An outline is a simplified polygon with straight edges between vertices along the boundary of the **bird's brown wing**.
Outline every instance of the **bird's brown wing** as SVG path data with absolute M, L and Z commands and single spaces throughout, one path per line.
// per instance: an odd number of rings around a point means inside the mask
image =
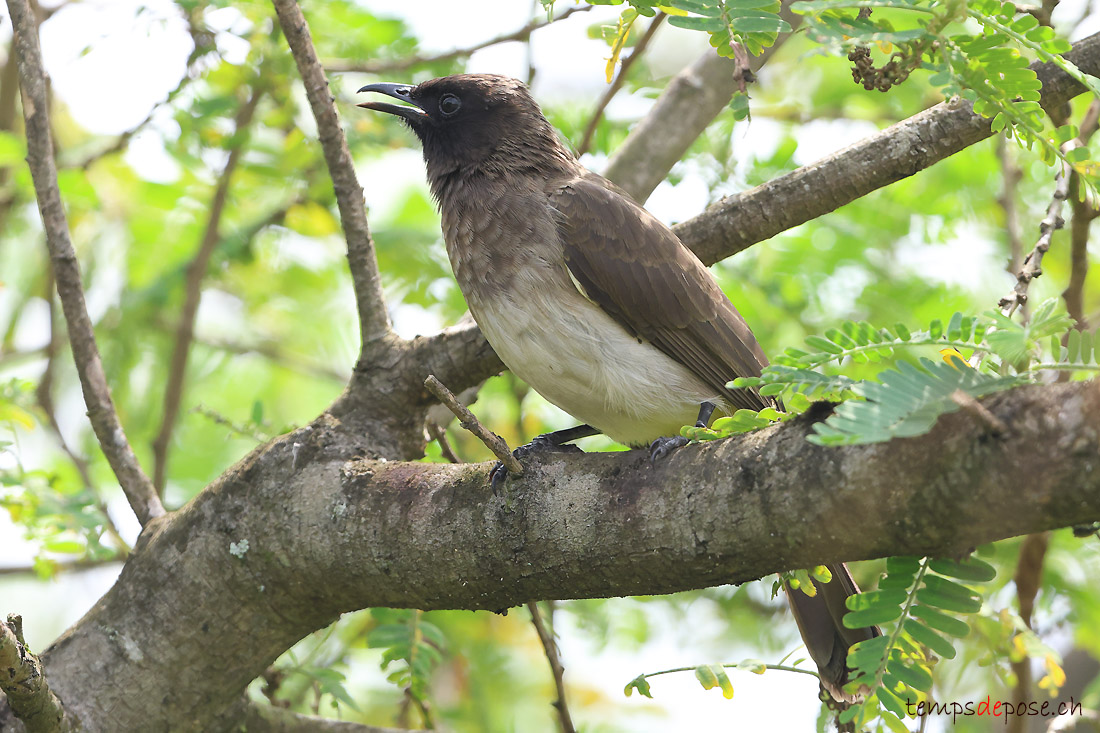
M 568 269 L 586 297 L 601 307 L 631 334 L 650 343 L 694 373 L 736 407 L 760 410 L 769 404 L 753 390 L 725 388 L 734 377 L 759 375 L 767 360 L 746 323 L 696 256 L 660 221 L 594 176 L 574 179 L 550 192 L 550 201 L 557 214 L 557 224 Z

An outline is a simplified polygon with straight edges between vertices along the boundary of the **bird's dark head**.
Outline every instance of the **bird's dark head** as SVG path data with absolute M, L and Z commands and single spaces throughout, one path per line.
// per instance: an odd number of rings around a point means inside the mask
M 375 101 L 361 102 L 360 107 L 389 113 L 401 117 L 421 140 L 430 180 L 453 173 L 475 171 L 490 174 L 548 165 L 569 167 L 574 159 L 560 143 L 525 84 L 507 76 L 487 74 L 463 74 L 429 80 L 415 86 L 391 83 L 370 84 L 360 88 L 358 92 L 379 92 L 406 103 L 401 105 Z

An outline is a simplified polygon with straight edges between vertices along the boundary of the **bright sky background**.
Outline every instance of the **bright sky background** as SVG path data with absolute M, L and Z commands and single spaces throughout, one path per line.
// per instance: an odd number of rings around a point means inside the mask
M 179 81 L 192 45 L 175 6 L 167 0 L 85 0 L 68 5 L 42 27 L 42 47 L 54 88 L 81 126 L 100 134 L 116 134 L 139 124 Z M 691 610 L 686 626 L 657 635 L 640 655 L 608 649 L 598 653 L 564 622 L 561 643 L 568 679 L 604 690 L 625 717 L 631 710 L 658 707 L 668 711 L 664 723 L 630 721 L 632 730 L 813 730 L 817 715 L 816 684 L 808 677 L 771 672 L 761 677 L 737 671 L 731 675 L 737 694 L 728 702 L 715 691 L 703 692 L 690 673 L 661 677 L 653 682 L 656 702 L 622 697 L 623 685 L 640 672 L 708 662 L 733 662 L 759 654 L 750 638 L 739 648 L 713 649 L 692 642 L 693 635 L 723 622 L 701 608 Z M 598 8 L 536 33 L 530 50 L 537 70 L 535 95 L 546 102 L 573 97 L 592 99 L 604 89 L 605 44 L 585 38 L 585 27 L 618 14 L 615 8 Z M 399 15 L 410 23 L 428 51 L 443 51 L 472 44 L 521 27 L 529 19 L 530 1 L 482 0 L 477 14 L 452 0 L 423 0 L 399 3 L 388 0 L 364 0 L 377 13 Z M 112 583 L 118 568 L 67 575 L 49 584 L 5 579 L 4 612 L 19 611 L 27 618 L 27 634 L 33 646 L 40 649 L 85 612 Z M 800 134 L 797 162 L 810 162 L 863 137 L 874 128 L 867 123 L 824 121 L 806 126 Z M 676 187 L 664 182 L 646 206 L 665 221 L 683 220 L 704 209 L 708 194 L 706 182 L 689 172 Z M 406 186 L 424 186 L 419 151 L 398 151 L 360 171 L 365 174 L 383 168 L 394 184 L 385 190 L 365 190 L 369 206 L 383 208 Z M 669 76 L 694 59 L 706 47 L 701 35 L 665 26 L 648 52 L 650 66 Z M 133 140 L 126 158 L 145 176 L 168 179 L 176 174 L 162 149 L 156 124 Z M 467 69 L 524 76 L 528 67 L 525 46 L 513 42 L 475 53 Z M 0 516 L 0 565 L 23 565 L 34 555 L 5 515 Z M 773 148 L 778 134 L 771 122 L 761 119 L 738 129 L 736 145 L 758 152 Z M 637 117 L 650 102 L 622 95 L 608 110 L 610 116 Z M 128 540 L 134 540 L 138 527 L 124 501 L 113 502 L 113 512 Z M 228 57 L 243 59 L 245 50 L 234 36 L 224 32 L 217 40 Z M 239 21 L 239 14 L 229 7 L 216 13 L 213 20 L 226 30 Z M 797 640 L 793 618 L 785 617 L 793 649 Z M 586 158 L 585 162 L 598 171 L 606 161 Z M 5 18 L 0 33 L 6 41 L 11 27 Z M 970 239 L 976 259 L 987 254 Z M 933 722 L 929 730 L 943 730 Z

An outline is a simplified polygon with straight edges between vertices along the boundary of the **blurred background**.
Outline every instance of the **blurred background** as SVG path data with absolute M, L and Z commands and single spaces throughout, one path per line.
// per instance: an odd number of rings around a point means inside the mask
M 159 467 L 169 509 L 182 505 L 254 446 L 316 416 L 342 391 L 358 351 L 357 322 L 334 199 L 296 71 L 266 2 L 74 0 L 42 4 L 41 43 L 52 82 L 54 131 L 62 190 L 108 377 L 124 427 L 147 472 Z M 530 80 L 537 100 L 565 138 L 579 145 L 607 87 L 608 32 L 621 8 L 595 7 L 544 26 L 548 11 L 526 0 L 387 2 L 334 0 L 305 7 L 359 169 L 395 329 L 406 338 L 455 323 L 466 310 L 449 268 L 416 139 L 391 118 L 356 109 L 355 89 L 372 81 L 414 82 L 462 71 L 503 73 Z M 89 428 L 55 297 L 25 155 L 6 17 L 0 35 L 0 507 L 0 611 L 22 613 L 31 649 L 42 650 L 88 609 L 113 581 L 139 529 Z M 1026 151 L 992 138 L 931 168 L 715 265 L 714 272 L 769 354 L 849 318 L 918 328 L 955 312 L 982 313 L 1010 289 L 1013 242 L 1030 250 L 1052 190 L 1054 171 Z M 652 699 L 623 695 L 624 684 L 641 673 L 756 658 L 769 662 L 804 657 L 792 618 L 768 580 L 661 597 L 560 602 L 553 609 L 574 720 L 585 731 L 812 730 L 821 722 L 814 679 L 790 673 L 731 671 L 734 699 L 701 688 L 690 671 L 655 678 Z M 732 109 L 720 114 L 649 198 L 647 208 L 669 224 L 689 219 L 714 201 L 796 169 L 941 101 L 920 72 L 886 95 L 853 85 L 849 65 L 795 33 L 772 56 L 749 89 L 751 120 L 735 121 Z M 509 613 L 433 612 L 414 616 L 433 635 L 438 661 L 421 680 L 438 727 L 458 731 L 553 731 L 553 681 L 525 609 Z M 372 628 L 411 622 L 412 612 L 362 611 L 301 641 L 253 689 L 302 710 L 377 724 L 421 726 L 420 711 L 387 675 L 403 668 L 400 660 L 381 670 L 384 649 L 369 642 Z M 1061 665 L 1069 676 L 1063 691 L 1095 708 L 1100 700 L 1099 546 L 1063 531 L 1052 534 L 1034 620 L 1036 680 Z M 1014 678 L 1006 659 L 1013 633 L 1018 539 L 982 549 L 1000 573 L 958 657 L 938 666 L 936 700 L 1004 698 Z M 672 77 L 708 50 L 705 35 L 665 25 L 654 32 L 596 124 L 582 162 L 598 173 Z M 473 410 L 513 446 L 573 421 L 507 373 L 484 384 Z M 1033 302 L 1061 294 L 1071 272 L 1068 233 L 1059 231 L 1032 292 Z M 1062 2 L 1053 23 L 1072 40 L 1100 28 L 1090 2 Z M 453 426 L 446 434 L 462 461 L 489 460 L 486 448 Z M 196 311 L 189 355 L 183 370 L 172 364 L 188 309 Z M 982 730 L 985 722 L 931 719 L 926 730 Z M 1095 266 L 1084 288 L 1086 316 L 1100 307 Z M 873 583 L 881 564 L 863 563 L 853 569 L 862 583 Z M 622 54 L 630 57 L 650 21 L 642 18 Z M 622 449 L 596 437 L 585 449 Z M 514 39 L 465 52 L 509 33 Z M 555 15 L 578 6 L 559 0 Z M 427 460 L 444 460 L 433 442 Z

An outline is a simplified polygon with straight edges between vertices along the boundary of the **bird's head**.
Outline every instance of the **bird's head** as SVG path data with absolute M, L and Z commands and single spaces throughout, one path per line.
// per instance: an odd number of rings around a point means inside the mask
M 421 140 L 430 179 L 460 171 L 474 170 L 491 173 L 542 165 L 570 166 L 573 159 L 560 143 L 525 84 L 511 77 L 489 74 L 463 74 L 429 80 L 416 86 L 394 83 L 379 83 L 366 85 L 357 91 L 382 93 L 407 104 L 368 101 L 357 105 L 364 108 L 389 113 L 401 117 Z

